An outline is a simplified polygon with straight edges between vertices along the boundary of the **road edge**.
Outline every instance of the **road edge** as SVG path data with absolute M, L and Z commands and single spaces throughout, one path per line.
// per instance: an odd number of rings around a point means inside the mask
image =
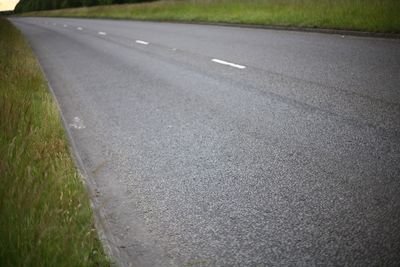
M 306 32 L 316 33 L 331 34 L 352 36 L 363 37 L 385 38 L 390 39 L 400 39 L 400 33 L 391 33 L 375 32 L 371 32 L 352 30 L 335 29 L 321 28 L 315 28 L 305 27 L 269 25 L 250 24 L 228 23 L 223 23 L 215 22 L 217 23 L 209 22 L 191 22 L 171 21 L 171 23 L 177 23 L 194 24 L 216 26 L 244 28 L 262 29 L 283 31 Z

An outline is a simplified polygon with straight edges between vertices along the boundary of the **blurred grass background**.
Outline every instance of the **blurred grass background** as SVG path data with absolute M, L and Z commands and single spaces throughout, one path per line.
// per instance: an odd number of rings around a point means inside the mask
M 383 32 L 400 33 L 400 0 L 394 0 L 164 0 L 149 3 L 100 6 L 66 9 L 25 13 L 29 16 L 56 16 L 102 18 L 130 19 L 145 20 L 207 22 L 237 23 L 265 25 L 320 28 L 354 30 L 376 32 Z
M 93 218 L 87 194 L 70 156 L 64 132 L 57 108 L 48 89 L 37 62 L 20 32 L 6 19 L 0 17 L 0 188 L 0 266 L 110 266 L 109 260 L 104 253 L 93 223 Z

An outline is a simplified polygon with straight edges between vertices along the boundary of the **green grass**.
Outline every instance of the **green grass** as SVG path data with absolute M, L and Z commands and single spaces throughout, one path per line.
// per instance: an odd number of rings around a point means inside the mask
M 105 255 L 93 224 L 93 218 L 87 194 L 70 156 L 58 111 L 37 63 L 30 49 L 20 32 L 7 20 L 0 18 L 0 212 L 0 266 L 110 266 L 109 260 Z
M 105 18 L 175 21 L 223 22 L 228 23 L 239 23 L 265 25 L 285 26 L 356 30 L 375 32 L 385 32 L 400 33 L 400 0 L 394 0 L 185 0 L 165 0 L 150 3 L 98 6 L 87 8 L 77 8 L 26 13 L 25 15 Z

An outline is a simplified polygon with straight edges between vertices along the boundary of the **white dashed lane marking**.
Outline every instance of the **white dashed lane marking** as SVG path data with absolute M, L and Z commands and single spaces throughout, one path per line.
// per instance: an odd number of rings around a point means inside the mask
M 136 43 L 144 45 L 148 45 L 149 43 L 145 41 L 137 40 L 136 39 Z
M 246 68 L 245 66 L 233 63 L 218 59 L 212 59 L 213 62 L 225 65 L 236 68 L 240 69 L 244 69 Z
M 232 67 L 240 69 L 245 69 L 246 67 L 247 66 L 237 64 L 219 59 L 212 59 L 211 61 L 215 63 L 216 63 Z M 136 40 L 136 43 L 143 45 L 149 45 L 149 42 L 144 41 L 140 40 Z M 105 32 L 99 31 L 101 32 L 98 32 L 99 35 L 103 35 L 104 36 L 108 34 Z M 77 27 L 77 30 L 81 31 L 84 29 L 81 27 Z M 178 50 L 176 48 L 172 48 L 173 52 L 174 51 Z M 69 26 L 65 24 L 62 26 L 67 27 Z M 56 25 L 56 23 L 53 23 L 53 25 Z

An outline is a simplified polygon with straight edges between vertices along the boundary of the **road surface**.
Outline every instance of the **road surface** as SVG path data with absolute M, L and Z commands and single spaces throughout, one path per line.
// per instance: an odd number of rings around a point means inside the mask
M 243 28 L 165 23 L 77 19 L 31 18 L 12 18 L 14 22 L 27 37 L 54 91 L 95 193 L 93 198 L 105 221 L 107 235 L 117 261 L 124 266 L 291 266 L 340 265 L 367 266 L 377 265 L 399 266 L 400 259 L 400 40 Z

